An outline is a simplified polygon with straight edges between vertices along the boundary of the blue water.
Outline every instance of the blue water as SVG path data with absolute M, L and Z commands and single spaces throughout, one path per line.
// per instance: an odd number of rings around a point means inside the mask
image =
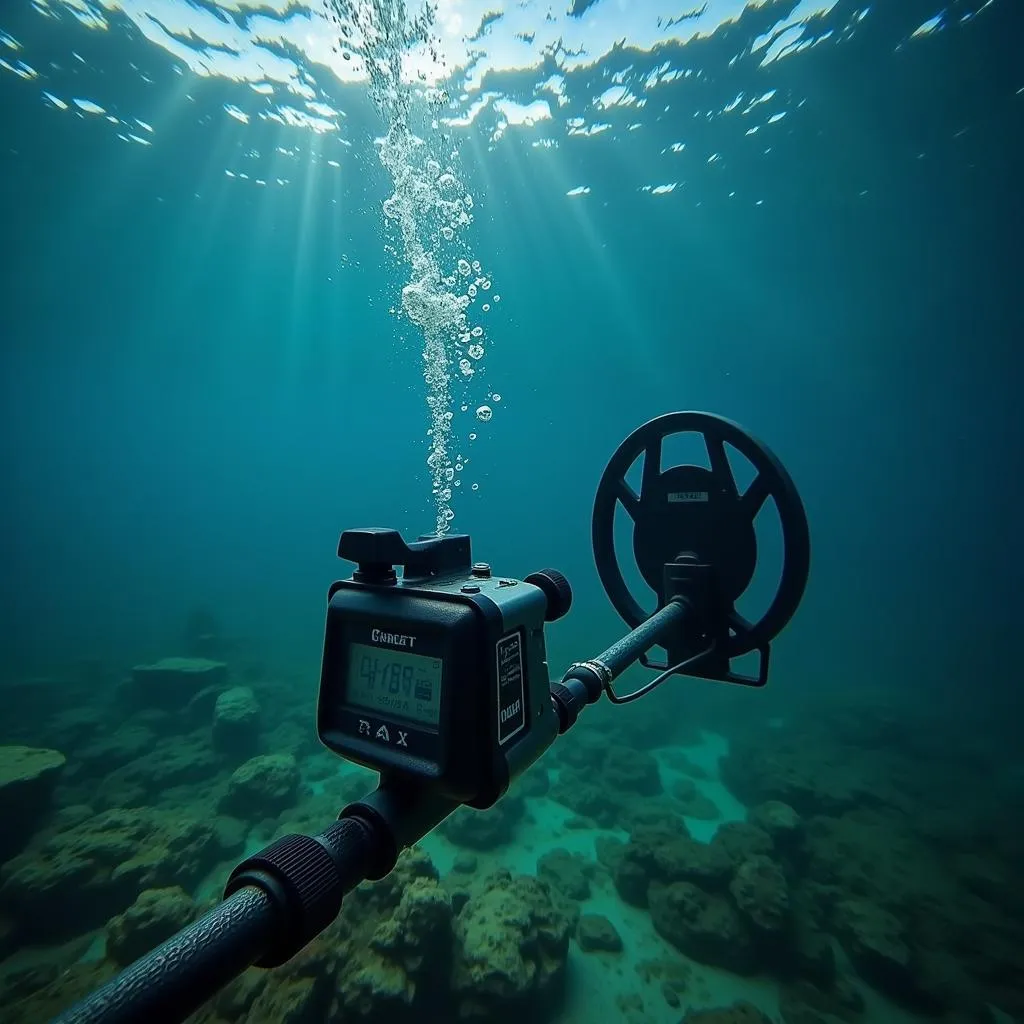
M 449 160 L 473 213 L 453 243 L 424 235 L 445 275 L 465 256 L 489 282 L 469 308 L 486 348 L 472 378 L 460 378 L 452 345 L 452 531 L 471 533 L 475 555 L 514 577 L 554 564 L 574 585 L 572 616 L 548 630 L 553 669 L 598 652 L 625 630 L 597 580 L 589 539 L 594 492 L 607 459 L 631 430 L 662 412 L 700 408 L 733 418 L 769 444 L 791 473 L 808 513 L 814 559 L 804 603 L 773 649 L 770 694 L 672 682 L 650 703 L 662 720 L 697 720 L 704 734 L 649 739 L 641 711 L 601 709 L 594 721 L 636 749 L 728 750 L 728 716 L 746 724 L 871 692 L 889 695 L 898 718 L 916 704 L 993 757 L 973 786 L 996 772 L 998 794 L 1021 794 L 1014 753 L 1023 552 L 1017 502 L 1022 465 L 1020 292 L 1024 105 L 1020 5 L 1013 0 L 963 2 L 709 4 L 685 19 L 685 4 L 483 4 L 445 3 L 433 27 L 446 62 L 417 61 L 405 83 L 426 149 Z M 346 62 L 321 5 L 184 3 L 171 0 L 9 0 L 0 13 L 0 430 L 0 684 L 22 695 L 36 678 L 52 680 L 42 703 L 10 698 L 0 743 L 53 746 L 50 714 L 87 706 L 133 666 L 176 654 L 193 609 L 213 609 L 240 680 L 303 680 L 275 693 L 312 721 L 327 585 L 350 570 L 334 557 L 341 529 L 382 524 L 411 536 L 435 530 L 422 331 L 401 309 L 411 270 L 406 246 L 382 206 L 396 188 L 378 153 L 387 126 L 368 89 L 362 56 Z M 992 981 L 983 1001 L 1010 1015 L 1024 1008 L 1020 976 Z M 998 861 L 1020 886 L 1020 826 L 1006 821 Z M 722 822 L 743 817 L 746 800 L 723 787 L 710 762 Z M 540 833 L 558 838 L 566 811 L 540 796 Z M 437 835 L 426 846 L 444 875 L 459 852 Z M 565 1020 L 594 1014 L 576 986 Z M 728 1004 L 727 980 L 691 1005 Z M 530 872 L 523 839 L 504 863 Z M 709 842 L 716 828 L 687 820 L 694 838 Z M 446 88 L 448 98 L 428 109 L 425 87 Z M 557 746 L 543 762 L 557 783 Z M 1019 923 L 1004 938 L 1019 953 Z M 929 728 L 907 718 L 907 736 Z

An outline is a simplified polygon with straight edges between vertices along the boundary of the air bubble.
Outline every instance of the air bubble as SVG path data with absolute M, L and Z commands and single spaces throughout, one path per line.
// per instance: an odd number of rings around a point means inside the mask
M 497 303 L 501 301 L 501 296 L 497 294 L 496 293 L 493 297 L 493 302 Z
M 485 405 L 482 405 L 476 409 L 476 418 L 482 422 L 487 422 L 493 417 L 493 412 L 489 406 Z
M 481 308 L 483 312 L 489 312 L 491 307 L 489 303 L 484 303 Z
M 475 432 L 471 432 L 468 436 L 470 441 L 472 441 L 477 439 L 477 435 Z
M 477 483 L 473 483 L 470 488 L 474 491 L 478 490 L 479 485 Z

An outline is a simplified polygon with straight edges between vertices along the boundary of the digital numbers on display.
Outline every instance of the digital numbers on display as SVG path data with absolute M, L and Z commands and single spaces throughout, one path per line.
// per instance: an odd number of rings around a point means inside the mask
M 392 713 L 428 724 L 438 724 L 440 704 L 441 659 L 378 648 L 360 644 L 352 644 L 349 662 L 349 677 L 346 696 L 350 702 L 364 708 Z

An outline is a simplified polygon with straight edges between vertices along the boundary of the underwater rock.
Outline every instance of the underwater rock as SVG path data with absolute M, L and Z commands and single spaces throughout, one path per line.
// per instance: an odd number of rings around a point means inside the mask
M 245 759 L 258 754 L 260 742 L 260 706 L 251 688 L 239 686 L 224 691 L 217 697 L 213 713 L 212 738 L 214 749 L 232 758 Z
M 217 776 L 221 769 L 202 732 L 191 735 L 162 740 L 151 746 L 146 754 L 110 772 L 98 786 L 91 786 L 98 804 L 107 808 L 137 806 L 159 802 L 171 787 L 206 783 Z
M 435 879 L 418 877 L 405 886 L 398 906 L 391 915 L 376 928 L 370 941 L 371 948 L 386 955 L 389 960 L 401 965 L 406 974 L 413 978 L 422 967 L 428 951 L 451 945 L 453 915 L 451 898 Z
M 725 897 L 710 894 L 689 882 L 679 882 L 669 885 L 653 882 L 648 893 L 651 918 L 657 932 L 684 954 L 699 962 L 744 974 L 750 973 L 757 967 L 751 936 L 735 908 Z
M 821 919 L 805 886 L 792 895 L 791 910 L 792 933 L 791 938 L 793 968 L 796 974 L 823 989 L 831 988 L 836 979 L 836 960 L 831 938 L 823 928 Z
M 381 881 L 361 886 L 346 899 L 341 924 L 348 929 L 350 940 L 340 954 L 331 1013 L 317 1020 L 358 1020 L 375 1024 L 419 1020 L 455 1020 L 448 983 L 451 972 L 454 939 L 453 910 L 449 892 L 438 884 L 437 871 L 427 855 L 419 849 L 404 851 L 394 871 Z
M 771 1019 L 752 1004 L 741 999 L 727 1007 L 687 1011 L 679 1024 L 772 1024 Z
M 587 952 L 620 952 L 623 948 L 623 942 L 621 937 L 610 920 L 602 915 L 590 914 L 583 914 L 580 918 L 577 930 L 577 940 L 581 949 Z
M 229 778 L 227 791 L 221 799 L 219 805 L 222 812 L 247 820 L 260 820 L 274 816 L 296 803 L 300 780 L 300 772 L 295 758 L 289 754 L 267 754 L 251 758 L 236 769 Z
M 69 707 L 64 701 L 56 702 L 51 706 L 62 708 L 48 719 L 46 733 L 49 742 L 63 751 L 73 752 L 77 761 L 80 747 L 103 735 L 110 725 L 109 712 L 95 705 L 75 706 Z
M 738 739 L 730 745 L 730 752 L 721 761 L 722 780 L 742 802 L 753 806 L 769 800 L 777 800 L 790 806 L 805 817 L 821 814 L 841 813 L 860 805 L 878 804 L 887 799 L 891 790 L 884 772 L 884 764 L 854 748 L 841 748 L 818 732 L 793 727 L 775 735 L 763 733 Z
M 898 1000 L 912 1005 L 920 1003 L 919 992 L 914 978 L 911 952 L 905 940 L 903 927 L 895 916 L 877 906 L 864 900 L 851 899 L 840 902 L 833 910 L 833 925 L 849 957 L 863 978 L 884 993 Z
M 516 825 L 524 815 L 525 801 L 521 795 L 509 793 L 491 808 L 481 811 L 466 807 L 459 808 L 440 825 L 439 831 L 454 844 L 478 851 L 485 851 L 497 848 L 512 840 Z
M 754 855 L 741 864 L 730 885 L 730 892 L 740 913 L 760 932 L 776 935 L 783 932 L 789 922 L 789 896 L 786 880 L 779 865 L 769 858 L 761 855 Z
M 108 958 L 122 966 L 127 966 L 188 925 L 197 915 L 198 907 L 182 888 L 175 886 L 167 888 L 143 890 L 132 905 L 123 912 L 107 921 L 106 946 Z
M 0 862 L 7 860 L 25 847 L 48 812 L 54 790 L 66 765 L 65 755 L 55 750 L 14 745 L 0 747 L 0 843 Z
M 600 770 L 600 785 L 609 789 L 638 794 L 642 796 L 654 796 L 663 792 L 658 763 L 649 753 L 616 745 L 606 747 L 603 764 Z
M 254 1003 L 247 1019 L 251 1021 L 266 1021 L 275 1024 L 310 1024 L 323 1018 L 322 1005 L 325 1001 L 326 986 L 321 978 L 305 976 L 292 978 L 274 979 L 273 983 L 266 985 Z
M 640 907 L 647 905 L 647 891 L 650 883 L 691 882 L 708 891 L 725 889 L 733 873 L 733 862 L 721 847 L 696 841 L 689 836 L 684 827 L 664 822 L 659 825 L 635 828 L 614 872 L 614 880 L 620 896 L 627 902 Z
M 537 865 L 537 876 L 566 898 L 575 901 L 583 901 L 590 897 L 590 883 L 587 869 L 592 869 L 593 864 L 580 855 L 571 853 L 563 848 L 555 848 L 539 858 Z
M 584 725 L 569 732 L 558 742 L 558 763 L 563 772 L 566 767 L 587 771 L 600 769 L 603 764 L 608 741 L 607 737 L 592 727 L 588 728 Z
M 47 834 L 0 868 L 0 911 L 11 918 L 21 941 L 48 940 L 91 930 L 125 909 L 142 889 L 179 885 L 190 888 L 227 855 L 214 821 L 184 818 L 180 811 L 166 812 L 138 808 L 130 810 L 115 809 L 100 813 L 71 828 Z
M 551 799 L 575 812 L 579 816 L 591 819 L 603 828 L 619 827 L 622 820 L 625 803 L 622 797 L 609 791 L 589 777 L 570 769 L 563 769 L 559 774 L 557 783 L 551 788 L 550 795 Z
M 613 875 L 621 862 L 627 845 L 622 841 L 609 836 L 600 835 L 595 838 L 595 852 L 598 863 Z
M 36 1024 L 54 1019 L 72 1004 L 88 996 L 112 977 L 116 971 L 116 966 L 106 961 L 91 961 L 72 964 L 59 972 L 56 977 L 39 990 L 16 1002 L 8 1003 L 6 998 L 2 1004 L 4 1024 Z
M 74 754 L 76 766 L 80 766 L 80 775 L 76 773 L 75 780 L 96 775 L 108 775 L 111 771 L 143 756 L 153 749 L 158 737 L 150 727 L 132 722 L 126 722 L 112 732 L 105 728 L 98 729 L 87 744 L 76 748 Z
M 664 830 L 679 835 L 690 835 L 680 811 L 679 804 L 668 796 L 661 795 L 642 799 L 629 797 L 622 800 L 620 814 L 613 826 L 631 833 L 644 828 Z
M 781 853 L 791 853 L 803 840 L 803 822 L 795 810 L 788 805 L 776 800 L 769 800 L 755 807 L 750 815 L 750 824 L 759 828 L 769 835 L 776 849 Z
M 150 665 L 141 665 L 133 668 L 131 676 L 119 687 L 119 695 L 134 706 L 174 710 L 183 709 L 198 692 L 208 687 L 217 687 L 222 690 L 227 687 L 228 669 L 225 663 L 199 658 L 171 657 Z
M 455 926 L 456 945 L 451 987 L 458 1007 L 457 1019 L 465 1022 L 514 1020 L 524 1012 L 536 1012 L 557 997 L 564 981 L 570 936 L 578 918 L 571 905 L 554 896 L 548 886 L 534 878 L 521 876 L 513 878 L 506 872 L 498 872 L 475 894 L 458 915 Z
M 755 825 L 745 822 L 730 821 L 723 824 L 717 829 L 711 843 L 714 848 L 724 853 L 736 870 L 747 859 L 754 856 L 771 854 L 775 847 L 769 834 Z

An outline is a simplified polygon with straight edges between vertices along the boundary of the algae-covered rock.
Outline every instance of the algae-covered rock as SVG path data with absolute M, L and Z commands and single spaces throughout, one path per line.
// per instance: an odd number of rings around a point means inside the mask
M 585 914 L 580 917 L 577 932 L 577 940 L 581 949 L 587 952 L 619 952 L 624 948 L 622 939 L 612 922 L 602 915 Z
M 197 906 L 179 885 L 160 889 L 147 889 L 140 893 L 136 901 L 121 914 L 114 917 L 108 922 L 106 947 L 108 958 L 122 966 L 127 966 L 188 925 L 197 915 Z
M 834 925 L 846 950 L 862 977 L 886 993 L 904 1001 L 911 1001 L 916 990 L 911 961 L 911 951 L 905 940 L 903 927 L 898 919 L 887 911 L 867 901 L 853 899 L 840 902 L 834 912 Z
M 803 821 L 794 809 L 787 804 L 777 800 L 769 800 L 754 808 L 750 816 L 750 823 L 768 833 L 778 851 L 787 852 L 791 851 L 799 845 L 803 837 Z
M 85 998 L 112 977 L 116 970 L 114 965 L 105 960 L 75 963 L 65 968 L 41 988 L 25 998 L 9 1003 L 5 998 L 2 1007 L 4 1024 L 39 1024 L 44 1021 L 50 1021 L 74 1003 Z
M 11 917 L 20 941 L 51 940 L 56 936 L 78 934 L 101 925 L 109 918 L 125 909 L 142 889 L 194 885 L 213 867 L 233 851 L 226 850 L 215 819 L 196 820 L 182 815 L 182 811 L 166 812 L 140 808 L 115 809 L 98 814 L 68 829 L 50 833 L 0 868 L 0 914 Z
M 465 1021 L 504 1019 L 511 1013 L 528 1011 L 553 998 L 564 979 L 569 939 L 578 919 L 568 903 L 554 896 L 548 886 L 533 877 L 511 877 L 508 872 L 498 872 L 465 904 L 456 921 L 456 952 L 451 985 L 458 1005 L 458 1019 Z
M 747 859 L 739 868 L 730 885 L 730 891 L 741 914 L 758 930 L 765 933 L 781 933 L 789 921 L 789 898 L 786 880 L 778 863 L 760 854 Z
M 732 904 L 724 897 L 708 893 L 691 883 L 683 882 L 666 885 L 655 882 L 650 886 L 649 897 L 652 921 L 657 932 L 687 956 L 699 962 L 744 974 L 752 972 L 757 965 L 754 946 L 750 932 Z
M 725 853 L 736 869 L 750 857 L 760 855 L 769 855 L 773 852 L 774 846 L 771 836 L 761 828 L 750 823 L 731 821 L 720 826 L 713 837 L 711 845 Z
M 537 876 L 547 882 L 557 892 L 568 899 L 580 902 L 590 897 L 590 876 L 593 871 L 594 864 L 578 854 L 574 854 L 562 848 L 556 848 L 549 851 L 539 858 L 537 866 Z
M 220 803 L 220 809 L 226 813 L 248 820 L 257 820 L 275 816 L 296 802 L 300 780 L 300 775 L 296 759 L 290 754 L 259 755 L 248 760 L 234 771 L 228 783 L 228 788 Z
M 23 849 L 48 811 L 52 794 L 66 763 L 64 755 L 58 751 L 14 745 L 0 747 L 0 833 L 0 863 Z
M 253 756 L 258 752 L 260 741 L 259 735 L 261 710 L 252 688 L 239 686 L 224 691 L 217 697 L 213 713 L 212 742 L 215 750 L 229 757 L 244 759 Z
M 184 708 L 199 691 L 209 687 L 226 688 L 228 675 L 227 665 L 221 662 L 200 658 L 171 657 L 149 665 L 140 665 L 133 668 L 131 676 L 121 687 L 122 696 L 136 706 L 176 710 Z
M 442 823 L 439 831 L 455 845 L 483 851 L 497 848 L 512 840 L 517 824 L 525 812 L 525 801 L 521 795 L 510 793 L 489 809 L 481 811 L 468 807 L 460 807 Z

